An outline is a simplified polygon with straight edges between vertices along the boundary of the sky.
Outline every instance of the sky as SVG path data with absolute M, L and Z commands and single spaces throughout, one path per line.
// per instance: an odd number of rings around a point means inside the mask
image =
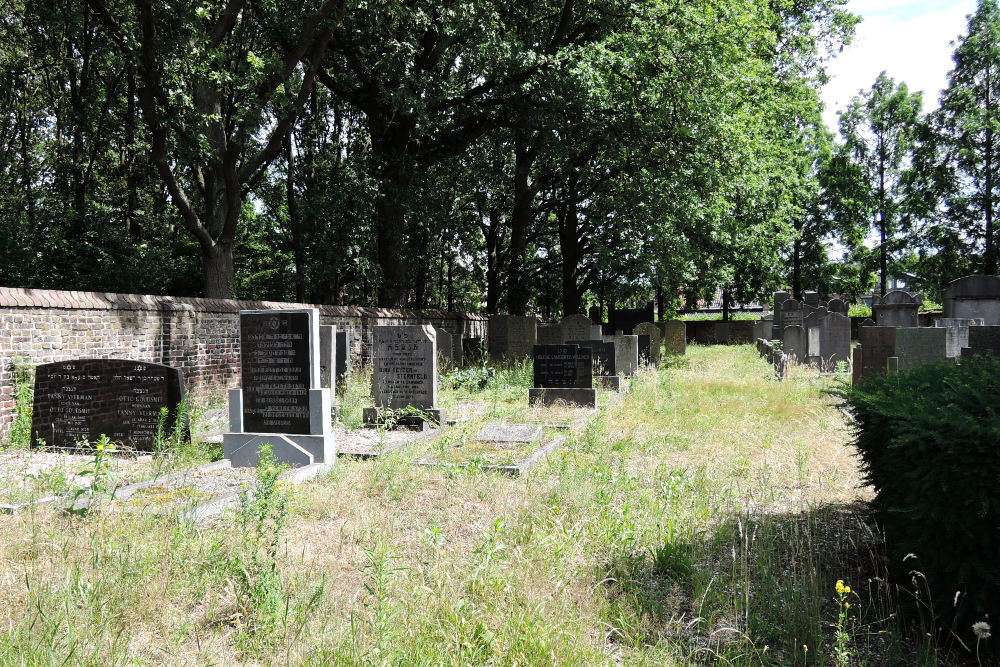
M 953 65 L 951 42 L 967 30 L 967 16 L 975 11 L 976 0 L 849 0 L 846 9 L 864 18 L 857 27 L 854 41 L 828 65 L 831 80 L 821 93 L 825 104 L 824 119 L 828 127 L 836 133 L 838 126 L 837 110 L 842 110 L 861 89 L 869 89 L 882 70 L 898 82 L 905 81 L 910 91 L 923 90 L 924 112 L 937 108 L 940 90 L 947 85 L 947 74 Z

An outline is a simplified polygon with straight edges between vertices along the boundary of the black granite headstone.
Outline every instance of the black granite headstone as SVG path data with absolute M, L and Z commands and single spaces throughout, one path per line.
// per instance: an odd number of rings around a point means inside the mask
M 533 346 L 534 372 L 534 387 L 539 388 L 593 388 L 592 353 L 590 348 L 572 344 L 554 344 L 552 345 L 537 345 Z
M 650 360 L 651 348 L 651 337 L 648 335 L 638 335 L 638 357 L 640 365 L 648 365 L 652 362 Z
M 75 447 L 84 440 L 92 445 L 104 434 L 113 442 L 143 451 L 153 451 L 162 407 L 168 410 L 163 432 L 168 435 L 173 429 L 177 415 L 177 408 L 184 394 L 182 371 L 164 365 L 131 360 L 111 359 L 82 359 L 43 364 L 36 367 L 32 423 L 32 446 Z
M 613 334 L 618 331 L 622 331 L 626 334 L 631 334 L 635 327 L 640 324 L 646 322 L 652 322 L 654 318 L 653 305 L 651 301 L 645 308 L 631 309 L 621 309 L 615 310 L 613 315 L 611 331 L 607 333 Z
M 311 387 L 310 330 L 309 315 L 304 312 L 240 313 L 243 408 L 243 431 L 248 432 L 310 434 L 310 416 L 309 391 Z
M 968 347 L 961 349 L 961 356 L 966 358 L 978 355 L 983 355 L 991 353 L 995 356 L 1000 357 L 1000 326 L 996 325 L 986 325 L 984 326 L 971 326 L 968 328 L 969 332 Z
M 593 375 L 602 376 L 612 376 L 616 375 L 615 357 L 615 346 L 614 342 L 592 341 L 567 341 L 567 344 L 574 344 L 584 347 L 590 347 L 592 351 L 592 371 Z
M 336 343 L 336 386 L 341 388 L 344 377 L 351 373 L 350 338 L 350 332 L 345 330 L 338 329 Z

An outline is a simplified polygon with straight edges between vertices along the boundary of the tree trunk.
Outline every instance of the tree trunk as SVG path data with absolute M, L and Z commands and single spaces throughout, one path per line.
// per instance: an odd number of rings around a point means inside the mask
M 985 176 L 984 192 L 985 196 L 984 206 L 985 220 L 984 236 L 985 236 L 983 273 L 990 275 L 995 275 L 997 271 L 997 255 L 993 229 L 993 188 L 992 157 L 994 138 L 993 123 L 987 125 L 985 136 L 985 164 L 984 168 Z M 986 118 L 993 120 L 993 105 L 991 95 L 991 71 L 988 67 L 986 76 L 985 91 L 985 102 Z
M 567 203 L 560 218 L 559 231 L 559 238 L 562 257 L 562 279 L 563 313 L 564 317 L 573 314 L 582 313 L 581 302 L 582 295 L 577 280 L 577 275 L 580 258 L 578 219 L 578 212 L 576 202 L 577 176 L 574 174 L 570 176 L 566 194 Z
M 295 272 L 295 298 L 297 303 L 305 303 L 305 283 L 303 253 L 303 240 L 294 187 L 295 171 L 294 151 L 292 143 L 294 126 L 291 126 L 285 139 L 286 163 L 286 204 L 289 222 L 289 228 L 293 251 L 293 257 Z
M 723 288 L 722 295 L 722 321 L 727 322 L 730 320 L 730 304 L 729 291 Z
M 802 289 L 801 278 L 801 239 L 797 237 L 793 240 L 792 257 L 792 290 L 797 300 L 801 300 Z
M 664 314 L 665 306 L 664 292 L 662 282 L 657 279 L 656 286 L 657 320 L 661 322 L 665 320 Z
M 511 235 L 508 259 L 508 310 L 511 314 L 522 315 L 526 313 L 528 305 L 528 293 L 524 274 L 526 257 L 527 237 L 530 229 L 533 194 L 530 183 L 530 172 L 533 156 L 527 134 L 523 129 L 518 128 L 515 132 L 514 148 L 515 155 L 513 208 L 511 218 Z
M 211 246 L 202 248 L 202 254 L 205 282 L 205 294 L 206 298 L 233 299 L 234 275 L 233 249 L 231 241 L 219 241 Z

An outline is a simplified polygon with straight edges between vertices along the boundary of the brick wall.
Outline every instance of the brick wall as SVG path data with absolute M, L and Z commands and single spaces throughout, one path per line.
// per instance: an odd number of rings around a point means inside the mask
M 67 291 L 0 288 L 0 440 L 5 439 L 14 410 L 12 369 L 16 363 L 31 365 L 80 358 L 124 358 L 170 365 L 182 369 L 188 390 L 201 397 L 240 385 L 238 311 L 302 307 L 302 304 Z M 319 305 L 321 324 L 332 324 L 351 332 L 353 358 L 367 360 L 372 341 L 372 328 L 377 325 L 432 324 L 464 337 L 486 337 L 487 318 L 481 315 L 432 311 L 397 310 Z

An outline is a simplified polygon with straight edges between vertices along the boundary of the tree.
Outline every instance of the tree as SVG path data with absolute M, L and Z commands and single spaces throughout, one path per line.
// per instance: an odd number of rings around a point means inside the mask
M 215 7 L 185 0 L 173 0 L 154 8 L 153 0 L 139 0 L 131 22 L 123 9 L 113 13 L 99 0 L 87 1 L 121 51 L 134 62 L 142 82 L 140 93 L 142 118 L 150 134 L 151 158 L 185 224 L 200 246 L 204 272 L 204 294 L 209 297 L 232 297 L 234 282 L 233 247 L 243 206 L 251 190 L 260 183 L 272 161 L 280 154 L 289 128 L 308 99 L 317 68 L 345 8 L 345 0 L 327 0 L 316 8 L 305 2 L 247 3 L 237 0 Z
M 879 236 L 878 248 L 879 258 L 880 290 L 883 295 L 887 290 L 889 258 L 898 240 L 900 214 L 904 204 L 903 172 L 910 164 L 921 111 L 921 92 L 910 94 L 905 83 L 898 84 L 883 71 L 870 89 L 854 97 L 840 118 L 840 129 L 844 142 L 845 154 L 861 171 L 871 193 L 874 227 Z
M 939 107 L 932 119 L 938 158 L 942 160 L 944 169 L 937 174 L 936 182 L 941 191 L 946 217 L 954 229 L 972 240 L 981 253 L 980 271 L 996 275 L 998 263 L 998 250 L 995 227 L 1000 205 L 1000 8 L 996 0 L 980 0 L 977 11 L 969 17 L 967 34 L 959 38 L 953 54 L 954 68 L 948 75 L 949 84 L 942 93 Z

